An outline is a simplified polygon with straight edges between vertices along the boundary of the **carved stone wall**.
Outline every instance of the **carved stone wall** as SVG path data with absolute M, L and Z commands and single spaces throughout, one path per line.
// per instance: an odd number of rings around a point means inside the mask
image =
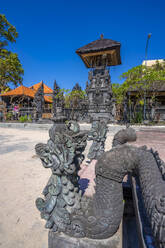
M 110 79 L 109 70 L 102 67 L 94 69 L 94 70 L 89 72 L 89 74 L 88 78 L 90 82 L 88 85 L 88 81 L 86 85 L 86 90 L 88 98 L 89 104 L 88 115 L 91 119 L 95 120 L 96 119 L 101 119 L 112 122 L 114 121 L 114 110 L 113 112 L 114 106 L 114 101 L 112 91 L 111 81 Z

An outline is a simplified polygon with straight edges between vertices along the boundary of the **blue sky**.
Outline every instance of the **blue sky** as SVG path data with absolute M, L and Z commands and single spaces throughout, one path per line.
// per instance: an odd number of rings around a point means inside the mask
M 81 60 L 75 52 L 75 50 L 84 45 L 99 38 L 102 32 L 105 38 L 109 38 L 121 42 L 121 55 L 122 65 L 111 67 L 110 70 L 111 79 L 113 83 L 121 83 L 119 76 L 132 67 L 141 64 L 144 58 L 146 42 L 148 33 L 152 33 L 148 49 L 148 59 L 154 59 L 165 58 L 165 1 L 163 0 L 105 0 L 85 0 L 81 1 L 69 0 L 23 0 L 7 0 L 1 1 L 0 8 L 0 13 L 5 14 L 9 22 L 15 26 L 19 34 L 16 44 L 11 45 L 12 51 L 17 52 L 25 71 L 23 83 L 26 87 L 43 80 L 48 86 L 53 87 L 53 83 L 55 79 L 61 88 L 66 88 L 71 89 L 78 81 L 84 90 L 88 76 L 88 71 Z

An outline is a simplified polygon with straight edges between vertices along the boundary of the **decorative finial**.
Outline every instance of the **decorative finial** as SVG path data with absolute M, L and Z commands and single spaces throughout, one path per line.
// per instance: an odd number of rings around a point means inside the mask
M 59 89 L 59 87 L 55 79 L 54 84 L 54 90 Z
M 104 36 L 102 33 L 100 36 L 101 41 L 102 39 L 103 41 Z
M 80 91 L 82 90 L 80 85 L 78 84 L 80 83 L 76 83 L 72 90 L 73 91 L 77 90 Z
M 42 89 L 44 86 L 44 84 L 42 79 L 41 83 Z

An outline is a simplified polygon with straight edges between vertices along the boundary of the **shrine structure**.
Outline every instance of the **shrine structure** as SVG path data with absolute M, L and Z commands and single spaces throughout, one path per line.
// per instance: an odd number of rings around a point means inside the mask
M 120 52 L 120 48 L 121 44 L 119 42 L 108 39 L 104 39 L 103 35 L 101 35 L 100 39 L 92 42 L 76 50 L 76 52 L 80 57 L 83 61 L 86 67 L 91 69 L 88 74 L 88 78 L 91 83 L 86 82 L 86 89 L 88 100 L 88 116 L 90 121 L 98 119 L 103 119 L 109 122 L 114 122 L 115 110 L 115 101 L 113 97 L 111 81 L 109 71 L 109 67 L 119 65 L 121 64 Z

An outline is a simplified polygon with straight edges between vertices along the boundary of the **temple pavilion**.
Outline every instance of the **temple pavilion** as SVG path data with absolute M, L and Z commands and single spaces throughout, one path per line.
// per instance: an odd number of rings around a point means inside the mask
M 14 104 L 19 104 L 21 108 L 22 107 L 26 107 L 27 106 L 32 107 L 32 104 L 35 94 L 41 85 L 42 84 L 43 84 L 44 96 L 45 104 L 47 105 L 51 103 L 52 103 L 52 98 L 53 90 L 43 83 L 43 81 L 42 81 L 38 83 L 31 86 L 32 87 L 27 87 L 22 85 L 18 87 L 3 94 L 0 94 L 2 101 L 4 101 L 7 105 L 7 107 L 9 107 Z
M 159 122 L 160 121 L 165 121 L 165 82 L 163 81 L 156 81 L 158 82 L 153 82 L 147 90 L 146 95 L 146 120 L 151 120 Z M 138 98 L 138 89 L 134 87 L 135 88 L 131 88 L 131 86 L 127 92 L 127 99 L 131 102 L 131 106 L 128 107 L 129 115 L 130 120 L 134 114 L 136 107 L 138 112 L 139 110 L 139 105 L 137 104 Z M 164 63 L 165 60 L 163 59 L 157 59 L 153 60 L 147 60 L 142 62 L 142 65 L 146 65 L 147 67 L 151 67 L 159 63 L 159 64 Z M 155 97 L 155 99 L 153 97 L 154 95 Z M 154 100 L 154 102 L 153 103 L 153 98 Z
M 115 110 L 115 103 L 113 97 L 112 90 L 111 81 L 109 73 L 109 67 L 119 65 L 121 64 L 120 51 L 121 44 L 118 42 L 110 39 L 106 39 L 101 35 L 100 39 L 92 42 L 76 50 L 76 52 L 80 57 L 84 63 L 87 68 L 91 68 L 88 74 L 89 83 L 87 80 L 86 86 L 86 90 L 88 98 L 88 102 L 89 106 L 88 111 L 88 117 L 91 121 L 97 119 L 104 119 L 109 122 L 114 122 Z
M 41 86 L 43 87 L 44 97 L 44 101 L 43 118 L 47 118 L 47 116 L 51 115 L 51 105 L 53 101 L 52 98 L 53 92 L 54 91 L 41 81 L 41 82 L 38 83 L 31 86 L 32 87 L 27 87 L 22 85 L 18 87 L 3 94 L 0 94 L 0 116 L 4 116 L 3 117 L 5 120 L 8 113 L 14 113 L 18 111 L 19 111 L 19 116 L 25 115 L 32 116 L 33 116 L 35 107 L 34 105 L 34 101 L 36 93 L 37 93 Z M 18 116 L 15 118 L 18 119 Z

